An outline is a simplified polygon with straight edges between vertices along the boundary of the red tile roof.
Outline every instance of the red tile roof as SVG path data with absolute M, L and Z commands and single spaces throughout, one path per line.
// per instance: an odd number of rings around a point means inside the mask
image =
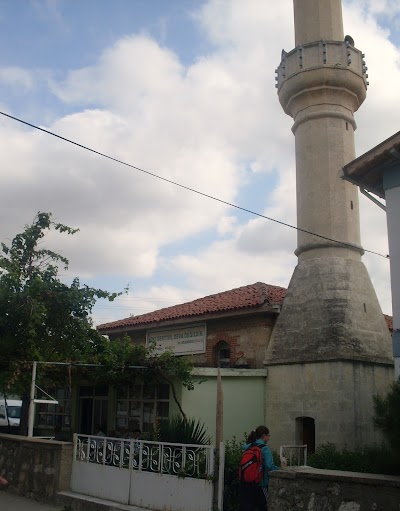
M 255 284 L 244 286 L 227 291 L 208 296 L 189 302 L 165 308 L 152 312 L 100 325 L 96 328 L 100 331 L 107 331 L 123 327 L 135 326 L 142 325 L 187 317 L 195 317 L 220 312 L 239 310 L 258 307 L 265 304 L 270 305 L 281 305 L 286 292 L 285 288 L 274 286 L 259 282 Z
M 393 332 L 393 317 L 388 315 L 385 315 L 384 313 L 384 317 L 387 324 L 388 328 L 390 331 L 391 332 Z

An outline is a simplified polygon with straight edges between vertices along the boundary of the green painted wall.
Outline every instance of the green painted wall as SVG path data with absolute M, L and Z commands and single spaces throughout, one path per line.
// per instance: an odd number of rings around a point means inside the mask
M 254 376 L 250 377 L 240 376 L 222 376 L 222 382 L 224 401 L 224 441 L 229 440 L 235 435 L 240 441 L 244 436 L 244 432 L 248 432 L 264 422 L 265 412 L 265 376 Z M 205 424 L 213 441 L 215 437 L 216 409 L 217 383 L 217 376 L 199 376 L 195 378 L 201 384 L 196 384 L 194 390 L 190 391 L 184 388 L 181 391 L 181 401 L 182 407 L 187 416 L 201 419 Z

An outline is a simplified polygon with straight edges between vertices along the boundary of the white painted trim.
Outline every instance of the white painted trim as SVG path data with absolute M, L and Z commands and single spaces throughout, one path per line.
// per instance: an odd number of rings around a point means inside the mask
M 266 378 L 268 375 L 268 369 L 247 369 L 243 368 L 239 369 L 235 368 L 221 368 L 221 377 L 262 377 Z M 192 371 L 192 376 L 200 376 L 217 377 L 218 372 L 218 368 L 200 367 L 195 367 Z

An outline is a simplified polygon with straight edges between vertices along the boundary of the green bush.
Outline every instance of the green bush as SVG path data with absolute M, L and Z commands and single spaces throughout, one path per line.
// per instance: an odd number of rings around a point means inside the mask
M 239 507 L 239 486 L 238 469 L 240 460 L 244 449 L 242 448 L 244 441 L 239 441 L 235 436 L 230 441 L 225 442 L 225 461 L 224 484 L 224 511 L 238 511 Z
M 397 457 L 400 457 L 400 376 L 399 379 L 391 385 L 390 389 L 385 396 L 377 395 L 373 396 L 374 402 L 374 423 L 377 428 L 381 430 L 387 443 L 390 446 L 391 450 L 395 452 Z
M 187 444 L 206 445 L 210 445 L 210 439 L 205 426 L 200 420 L 193 418 L 184 418 L 181 416 L 177 415 L 166 421 L 160 421 L 155 429 L 154 435 L 154 439 L 162 442 Z
M 400 462 L 389 448 L 385 444 L 369 446 L 358 448 L 352 451 L 346 448 L 339 450 L 332 442 L 318 446 L 314 454 L 309 455 L 307 463 L 311 467 L 323 469 L 368 473 L 376 473 L 381 474 L 396 475 L 400 474 Z

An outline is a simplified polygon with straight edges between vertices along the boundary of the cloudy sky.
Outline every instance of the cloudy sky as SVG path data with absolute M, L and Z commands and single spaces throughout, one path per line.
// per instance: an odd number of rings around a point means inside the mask
M 294 138 L 291 132 L 292 120 L 283 113 L 277 97 L 274 79 L 282 48 L 290 51 L 294 46 L 292 1 L 263 0 L 0 0 L 0 110 L 159 176 L 261 214 L 295 225 Z M 48 242 L 70 260 L 70 270 L 65 278 L 77 275 L 87 284 L 115 291 L 130 285 L 130 292 L 112 305 L 102 302 L 95 308 L 95 325 L 259 281 L 287 287 L 295 265 L 296 231 L 197 194 L 89 152 L 0 115 L 0 240 L 7 242 L 41 211 L 51 211 L 55 219 L 81 230 L 75 237 L 48 237 Z M 399 130 L 400 50 L 400 2 L 396 0 L 356 0 L 343 2 L 345 31 L 353 36 L 356 46 L 366 54 L 370 86 L 367 99 L 357 114 L 356 150 L 358 156 Z M 365 249 L 388 253 L 385 212 L 361 196 L 362 236 Z M 368 255 L 364 257 L 384 312 L 391 313 L 389 262 L 381 257 Z

